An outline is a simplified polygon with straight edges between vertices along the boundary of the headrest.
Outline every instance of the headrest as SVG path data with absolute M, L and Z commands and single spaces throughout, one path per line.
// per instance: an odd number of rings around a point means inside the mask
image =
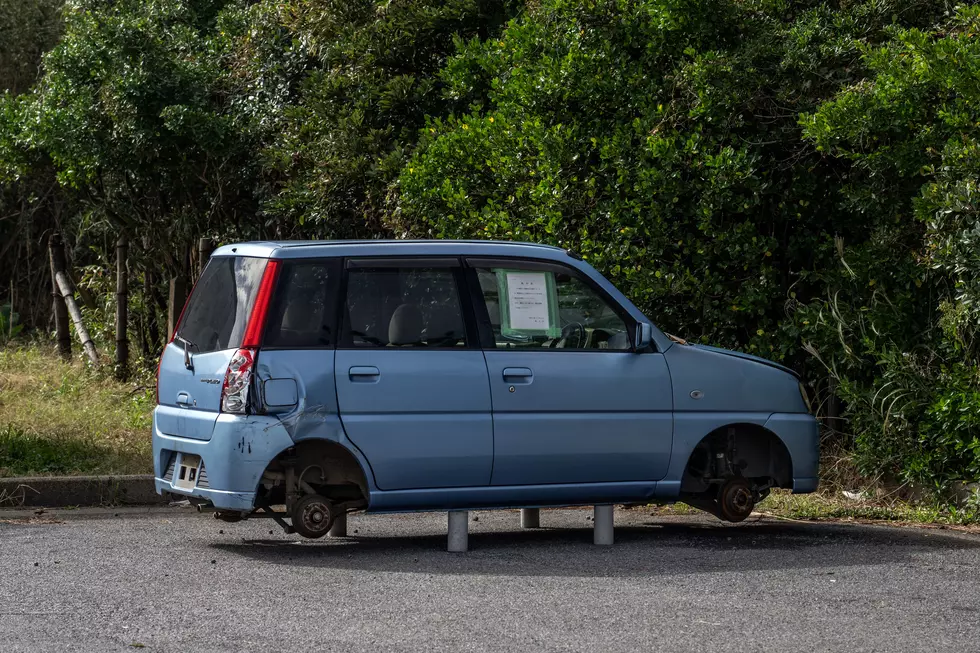
M 395 310 L 389 323 L 388 335 L 389 345 L 413 345 L 418 344 L 422 341 L 423 317 L 419 308 L 413 304 L 402 304 Z

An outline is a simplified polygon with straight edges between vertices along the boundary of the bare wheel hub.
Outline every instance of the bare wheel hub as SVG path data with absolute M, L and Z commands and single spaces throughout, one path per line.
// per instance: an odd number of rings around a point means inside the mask
M 756 502 L 755 494 L 746 479 L 737 477 L 727 480 L 719 491 L 718 500 L 719 516 L 726 521 L 739 522 L 747 518 L 751 513 Z
M 327 534 L 335 517 L 335 511 L 331 502 L 323 496 L 313 494 L 302 497 L 293 507 L 291 513 L 292 525 L 296 532 L 305 537 L 312 538 L 318 538 Z

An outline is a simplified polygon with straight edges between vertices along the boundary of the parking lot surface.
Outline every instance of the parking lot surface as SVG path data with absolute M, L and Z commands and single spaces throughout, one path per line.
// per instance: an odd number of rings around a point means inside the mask
M 0 652 L 50 651 L 548 651 L 888 651 L 980 649 L 980 537 L 928 530 L 751 519 L 740 525 L 725 525 L 711 518 L 654 516 L 649 509 L 617 510 L 615 547 L 594 547 L 588 510 L 541 511 L 542 530 L 520 531 L 517 511 L 470 513 L 470 552 L 446 553 L 446 513 L 349 517 L 348 538 L 301 541 L 265 519 L 227 525 L 184 508 L 50 512 L 24 520 L 24 513 L 0 513 Z

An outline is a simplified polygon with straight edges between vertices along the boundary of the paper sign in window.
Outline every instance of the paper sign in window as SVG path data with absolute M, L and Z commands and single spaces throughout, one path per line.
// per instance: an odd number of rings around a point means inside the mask
M 501 332 L 506 335 L 540 335 L 555 337 L 559 335 L 557 307 L 557 296 L 553 273 L 545 272 L 496 270 L 501 299 Z

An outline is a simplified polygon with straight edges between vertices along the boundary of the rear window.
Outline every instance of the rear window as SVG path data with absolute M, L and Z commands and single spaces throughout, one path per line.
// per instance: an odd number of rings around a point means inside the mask
M 240 347 L 264 271 L 268 259 L 248 257 L 218 257 L 211 260 L 195 287 L 177 332 L 178 336 L 192 343 L 194 353 L 204 353 Z

